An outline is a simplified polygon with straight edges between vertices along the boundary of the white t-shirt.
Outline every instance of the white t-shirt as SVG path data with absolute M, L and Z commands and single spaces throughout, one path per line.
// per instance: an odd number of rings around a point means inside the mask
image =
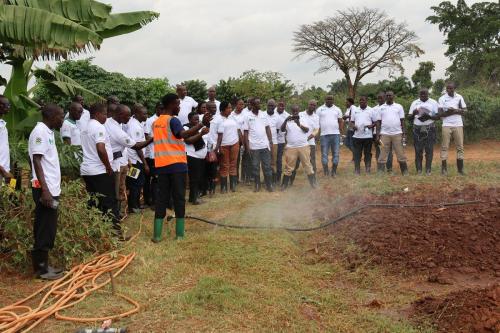
M 186 153 L 188 156 L 200 159 L 205 159 L 207 155 L 208 150 L 207 149 L 207 144 L 208 134 L 201 136 L 205 143 L 205 146 L 201 149 L 197 151 L 195 149 L 194 145 L 192 144 L 185 143 Z M 189 127 L 185 126 L 184 127 L 185 130 L 189 130 Z
M 381 135 L 393 135 L 402 134 L 401 120 L 405 117 L 404 111 L 402 106 L 397 103 L 390 104 L 392 105 L 385 104 L 381 106 L 376 120 L 381 120 Z
M 277 131 L 277 140 L 278 144 L 282 144 L 286 143 L 286 136 L 285 132 L 281 132 L 281 127 L 284 121 L 289 117 L 289 113 L 285 111 L 283 111 L 280 115 L 276 110 L 276 113 L 278 116 L 276 123 Z
M 10 172 L 10 152 L 8 134 L 8 130 L 6 126 L 8 124 L 2 119 L 0 119 L 0 166 L 1 166 L 6 170 L 4 171 Z
M 343 115 L 347 117 L 346 122 L 349 122 L 349 117 L 350 115 L 352 120 L 352 117 L 351 112 L 354 113 L 358 108 L 354 105 L 353 105 L 347 109 L 346 110 L 345 114 Z
M 373 109 L 368 106 L 364 109 L 360 108 L 362 107 L 357 108 L 353 112 L 351 116 L 351 122 L 354 122 L 357 129 L 354 133 L 353 137 L 355 138 L 364 139 L 368 138 L 373 139 L 373 130 L 365 127 L 371 125 L 377 121 L 377 112 Z
M 318 115 L 319 119 L 320 131 L 321 131 L 320 135 L 323 136 L 325 135 L 340 134 L 339 124 L 339 120 L 342 119 L 342 111 L 337 106 L 333 105 L 330 108 L 325 105 L 321 105 L 316 111 L 317 116 Z
M 54 132 L 50 129 L 42 122 L 38 122 L 34 129 L 32 131 L 29 137 L 28 149 L 32 167 L 32 182 L 38 181 L 36 174 L 33 161 L 33 155 L 42 155 L 41 164 L 45 178 L 45 181 L 52 196 L 59 196 L 61 193 L 61 174 L 58 153 L 55 141 Z
M 76 124 L 80 130 L 80 132 L 84 130 L 90 120 L 90 113 L 87 109 L 83 108 L 82 114 L 79 120 L 76 121 Z M 65 115 L 65 119 L 69 119 L 69 113 L 68 111 Z
M 92 176 L 106 173 L 106 168 L 100 159 L 97 150 L 96 143 L 104 143 L 110 164 L 113 160 L 113 157 L 110 138 L 107 132 L 106 127 L 94 119 L 91 119 L 88 124 L 87 128 L 82 133 L 82 141 L 83 161 L 80 167 L 80 172 L 82 176 Z
M 456 93 L 455 92 L 453 98 L 447 94 L 444 95 L 439 98 L 439 107 L 444 109 L 445 112 L 449 108 L 453 108 L 457 109 L 461 108 L 465 108 L 467 107 L 464 100 L 462 96 Z M 442 124 L 443 127 L 463 127 L 463 123 L 462 116 L 457 114 L 442 118 L 443 123 Z
M 60 131 L 61 138 L 69 138 L 71 142 L 71 145 L 76 146 L 81 146 L 81 134 L 80 129 L 75 121 L 72 120 L 68 118 L 66 119 L 65 119 L 61 128 Z M 87 123 L 85 126 L 86 127 Z
M 266 149 L 270 149 L 269 142 L 267 135 L 266 129 L 269 125 L 268 120 L 265 114 L 259 111 L 257 116 L 252 112 L 247 115 L 243 128 L 244 131 L 248 131 L 249 149 L 252 150 Z
M 199 105 L 198 104 L 193 98 L 189 96 L 185 96 L 184 99 L 180 99 L 180 109 L 179 113 L 177 117 L 180 121 L 182 125 L 186 124 L 189 122 L 188 118 L 189 112 L 190 114 L 193 110 L 195 108 Z
M 415 110 L 419 109 L 419 113 L 415 117 L 413 123 L 418 126 L 429 125 L 435 122 L 431 119 L 424 121 L 425 122 L 420 121 L 419 117 L 425 113 L 430 114 L 428 115 L 435 116 L 438 112 L 438 104 L 434 99 L 429 98 L 428 100 L 424 102 L 419 99 L 416 100 L 411 104 L 408 115 L 412 115 Z
M 127 161 L 126 148 L 130 148 L 137 143 L 123 130 L 121 125 L 116 121 L 112 118 L 108 118 L 104 125 L 108 133 L 110 139 L 112 151 L 115 156 L 119 151 L 122 155 L 122 157 L 113 160 L 112 165 L 113 170 L 116 172 L 120 170 L 120 166 L 122 166 L 123 160 Z
M 272 140 L 273 144 L 278 144 L 277 137 L 278 136 L 277 127 L 276 125 L 279 121 L 279 116 L 276 111 L 271 115 L 268 114 L 267 111 L 260 111 L 264 113 L 268 120 L 269 128 L 270 126 L 272 136 Z
M 221 146 L 231 146 L 239 142 L 239 137 L 238 133 L 239 127 L 237 123 L 234 118 L 230 116 L 227 118 L 221 117 L 221 121 L 219 125 L 217 130 L 218 134 L 223 134 L 222 139 Z
M 292 119 L 286 123 L 286 136 L 287 148 L 298 148 L 303 147 L 308 145 L 308 140 L 307 140 L 309 132 L 304 132 Z M 309 130 L 313 126 L 308 119 L 304 117 L 299 115 L 299 123 L 303 126 L 308 127 Z
M 221 114 L 217 114 L 213 116 L 211 121 L 210 122 L 209 132 L 207 135 L 207 143 L 209 151 L 210 151 L 215 148 L 216 143 L 217 145 L 218 133 L 218 128 L 221 122 L 222 122 L 222 117 L 219 115 Z M 203 120 L 203 117 L 204 115 L 203 114 L 200 118 L 200 122 L 204 121 Z
M 242 130 L 246 115 L 245 114 L 243 111 L 239 113 L 239 114 L 234 111 L 231 113 L 230 117 L 231 117 L 235 120 L 238 125 L 238 127 L 241 131 Z
M 314 112 L 310 115 L 305 111 L 303 111 L 299 113 L 300 116 L 308 120 L 308 121 L 311 126 L 309 126 L 309 130 L 307 134 L 308 138 L 314 131 L 319 129 L 320 128 L 319 123 L 319 119 L 318 115 Z M 315 146 L 316 145 L 315 138 L 312 138 L 308 140 L 309 145 Z
M 135 117 L 131 117 L 127 125 L 127 133 L 134 141 L 139 142 L 145 141 L 144 127 Z M 138 162 L 142 164 L 142 162 L 140 159 L 136 150 L 127 147 L 128 158 L 132 164 L 136 164 Z M 142 149 L 143 154 L 145 153 L 145 149 Z
M 153 116 L 149 117 L 146 121 L 145 126 L 144 133 L 151 137 L 153 137 L 153 124 L 158 118 L 158 117 L 155 113 Z M 145 150 L 145 158 L 154 159 L 154 144 L 152 143 L 146 147 Z

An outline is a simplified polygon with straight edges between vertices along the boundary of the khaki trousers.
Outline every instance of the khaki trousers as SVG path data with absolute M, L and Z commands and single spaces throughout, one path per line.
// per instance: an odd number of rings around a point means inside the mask
M 273 144 L 272 156 L 271 163 L 272 172 L 275 173 L 277 172 L 277 164 L 278 148 L 278 144 Z
M 310 150 L 309 145 L 305 145 L 307 146 L 296 148 L 292 148 L 286 147 L 284 155 L 285 155 L 285 164 L 286 162 L 284 174 L 286 176 L 291 176 L 296 167 L 297 159 L 299 159 L 303 166 L 307 174 L 310 175 L 314 174 L 314 170 L 310 161 Z
M 402 134 L 398 134 L 394 135 L 381 135 L 381 141 L 383 145 L 381 148 L 381 153 L 378 160 L 378 163 L 383 164 L 387 163 L 387 159 L 392 147 L 392 149 L 395 153 L 397 157 L 398 162 L 406 162 L 407 160 L 404 152 L 404 148 L 402 142 Z
M 457 154 L 457 159 L 462 160 L 464 159 L 463 132 L 463 127 L 442 127 L 442 137 L 441 156 L 441 160 L 446 161 L 448 158 L 448 152 L 450 144 L 452 138 L 456 146 Z

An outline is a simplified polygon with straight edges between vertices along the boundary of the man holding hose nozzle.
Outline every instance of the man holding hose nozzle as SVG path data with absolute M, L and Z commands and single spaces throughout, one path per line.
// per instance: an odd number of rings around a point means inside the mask
M 184 235 L 185 199 L 185 189 L 186 175 L 188 170 L 187 163 L 187 159 L 184 139 L 197 135 L 203 127 L 207 127 L 212 119 L 212 115 L 208 113 L 204 115 L 202 122 L 186 130 L 184 128 L 177 116 L 180 109 L 180 102 L 179 97 L 175 94 L 167 94 L 162 99 L 163 108 L 158 119 L 154 122 L 153 128 L 155 166 L 156 172 L 158 176 L 158 191 L 159 196 L 156 201 L 153 238 L 152 241 L 156 243 L 161 241 L 163 222 L 166 215 L 167 205 L 170 197 L 172 197 L 176 219 L 176 239 L 182 239 Z

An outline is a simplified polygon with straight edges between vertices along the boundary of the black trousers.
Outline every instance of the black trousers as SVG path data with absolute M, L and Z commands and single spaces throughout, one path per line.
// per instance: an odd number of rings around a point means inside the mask
M 199 195 L 201 182 L 205 167 L 205 158 L 198 158 L 187 156 L 188 165 L 189 187 L 190 187 L 189 194 L 189 202 L 194 203 Z
M 260 176 L 261 164 L 262 166 L 262 171 L 266 180 L 272 180 L 272 171 L 271 162 L 272 158 L 270 149 L 264 148 L 266 149 L 250 150 L 250 154 L 252 163 L 252 173 L 255 182 L 260 183 Z
M 253 178 L 252 167 L 252 163 L 250 154 L 248 151 L 244 151 L 242 158 L 241 165 L 242 163 L 241 169 L 242 181 L 249 181 Z
M 155 174 L 155 168 L 154 159 L 146 158 L 146 163 L 148 164 L 150 171 L 149 175 L 145 175 L 145 179 L 143 188 L 143 192 L 144 200 L 147 205 L 154 205 L 155 199 L 157 195 L 156 190 L 157 192 L 157 177 Z
M 34 256 L 38 253 L 45 253 L 52 249 L 54 246 L 57 230 L 58 215 L 58 211 L 59 210 L 47 207 L 41 204 L 40 199 L 42 194 L 42 190 L 38 188 L 32 188 L 32 194 L 35 205 L 35 214 L 33 230 L 34 239 L 33 252 Z M 60 197 L 53 197 L 54 200 L 58 200 Z
M 314 173 L 316 174 L 316 146 L 310 145 L 309 144 L 310 150 L 310 161 L 313 168 Z M 294 173 L 296 173 L 300 165 L 300 159 L 297 159 L 297 161 L 295 167 Z
M 158 174 L 158 181 L 159 195 L 156 201 L 155 208 L 155 219 L 163 219 L 166 215 L 170 200 L 172 199 L 176 218 L 185 218 L 185 191 L 186 173 L 173 173 L 171 174 Z
M 217 174 L 218 162 L 206 162 L 205 165 L 205 174 L 207 181 L 215 181 Z
M 433 151 L 434 145 L 436 141 L 436 129 L 434 124 L 426 126 L 422 126 L 414 125 L 413 132 L 414 143 L 415 153 L 415 164 L 417 171 L 422 171 L 423 156 L 425 150 L 425 157 L 426 161 L 425 165 L 426 171 L 430 171 L 432 167 L 433 155 Z
M 138 162 L 132 165 L 132 166 L 140 171 L 138 178 L 136 179 L 129 177 L 126 178 L 126 186 L 129 191 L 128 202 L 128 209 L 140 209 L 140 199 L 141 189 L 143 188 L 145 181 L 145 176 L 144 167 L 142 163 Z
M 360 169 L 361 159 L 363 155 L 364 157 L 365 168 L 371 166 L 371 161 L 372 155 L 371 151 L 373 142 L 372 138 L 353 138 L 353 145 L 354 161 L 356 169 L 358 170 Z
M 278 176 L 282 176 L 281 175 L 283 171 L 283 157 L 286 144 L 287 143 L 278 143 L 277 159 L 276 164 L 276 174 L 277 172 Z
M 99 175 L 89 176 L 83 176 L 86 186 L 87 191 L 91 196 L 91 197 L 88 203 L 89 206 L 98 208 L 103 214 L 110 214 L 114 225 L 115 229 L 120 229 L 120 225 L 118 203 L 116 196 L 115 185 L 115 175 L 100 174 Z

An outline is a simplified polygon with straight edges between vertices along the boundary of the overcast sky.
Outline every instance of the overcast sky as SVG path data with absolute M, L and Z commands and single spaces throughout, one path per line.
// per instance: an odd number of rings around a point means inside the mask
M 420 61 L 433 61 L 437 64 L 434 78 L 443 77 L 449 61 L 444 55 L 446 48 L 443 44 L 443 36 L 435 26 L 425 22 L 426 17 L 432 14 L 430 7 L 441 2 L 429 0 L 412 1 L 376 0 L 352 0 L 348 2 L 337 0 L 254 0 L 250 1 L 236 0 L 186 0 L 178 1 L 156 0 L 108 0 L 115 12 L 142 10 L 153 10 L 160 13 L 160 18 L 137 32 L 105 40 L 100 50 L 88 55 L 95 57 L 94 63 L 110 71 L 121 72 L 130 77 L 167 77 L 172 84 L 185 80 L 198 78 L 213 84 L 230 76 L 238 76 L 244 71 L 250 69 L 279 71 L 297 85 L 313 85 L 325 87 L 331 82 L 343 77 L 340 72 L 333 70 L 327 73 L 315 75 L 318 66 L 318 62 L 308 62 L 306 57 L 295 61 L 292 51 L 292 35 L 300 24 L 307 24 L 335 14 L 336 10 L 351 7 L 363 6 L 382 9 L 398 21 L 406 21 L 419 37 L 419 43 L 426 53 L 418 59 L 409 59 L 404 62 L 405 74 L 410 77 Z M 380 71 L 365 77 L 365 82 L 376 81 L 387 77 L 387 71 Z M 7 70 L 3 67 L 0 74 L 5 75 Z

